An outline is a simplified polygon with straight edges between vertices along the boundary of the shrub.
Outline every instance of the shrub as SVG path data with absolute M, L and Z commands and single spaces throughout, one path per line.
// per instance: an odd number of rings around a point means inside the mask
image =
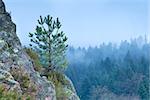
M 38 55 L 35 51 L 30 48 L 24 48 L 24 49 L 30 58 L 32 59 L 34 66 L 35 71 L 36 71 L 40 72 L 42 67 L 42 66 L 39 59 Z
M 67 98 L 67 94 L 65 90 L 64 89 L 64 85 L 68 83 L 65 79 L 65 76 L 63 74 L 56 71 L 51 71 L 53 72 L 48 73 L 48 80 L 52 81 L 54 83 L 56 92 L 56 96 L 57 100 L 66 100 Z
M 15 68 L 11 69 L 11 73 L 14 78 L 17 82 L 19 82 L 21 89 L 22 90 L 24 95 L 29 95 L 33 97 L 35 97 L 35 95 L 37 91 L 36 87 L 31 81 L 28 74 L 24 72 L 24 71 L 20 66 L 19 68 Z
M 31 100 L 31 97 L 28 95 L 22 95 L 20 94 L 16 91 L 11 91 L 7 90 L 5 86 L 4 85 L 0 85 L 0 100 Z

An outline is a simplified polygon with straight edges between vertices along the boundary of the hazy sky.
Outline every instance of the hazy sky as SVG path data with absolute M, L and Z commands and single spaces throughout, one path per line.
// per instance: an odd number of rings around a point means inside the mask
M 128 40 L 132 37 L 136 37 L 140 35 L 148 34 L 148 16 L 149 12 L 148 7 L 150 6 L 148 2 L 148 0 L 4 0 L 6 4 L 7 10 L 7 11 L 11 13 L 13 20 L 17 25 L 17 33 L 23 45 L 25 45 L 29 44 L 29 40 L 28 35 L 29 32 L 33 32 L 37 23 L 37 20 L 41 14 L 42 15 L 44 16 L 48 14 L 52 15 L 54 17 L 59 17 L 60 20 L 63 26 L 62 29 L 67 35 L 69 38 L 69 44 L 77 47 L 78 46 L 87 46 L 91 45 L 93 46 L 98 45 L 103 42 L 107 42 L 105 43 L 112 42 L 117 43 L 121 41 L 122 40 L 128 39 Z

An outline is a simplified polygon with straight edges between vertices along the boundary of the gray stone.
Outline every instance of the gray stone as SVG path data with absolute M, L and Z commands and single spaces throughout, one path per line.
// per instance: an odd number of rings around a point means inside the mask
M 12 75 L 7 71 L 0 69 L 0 83 L 6 84 L 10 89 L 10 90 L 14 90 L 15 89 L 16 90 L 17 88 L 18 93 L 21 93 L 22 92 L 20 86 L 20 84 L 16 81 L 14 79 Z
M 0 52 L 4 51 L 7 47 L 8 46 L 6 42 L 4 40 L 0 39 Z
M 5 9 L 4 2 L 3 4 L 2 0 L 0 0 L 0 13 L 2 13 L 6 12 Z
M 67 97 L 68 95 L 68 100 L 80 100 L 76 93 L 76 91 L 72 82 L 68 77 L 64 75 L 65 79 L 63 80 L 65 80 L 67 84 L 64 85 L 64 90 L 66 93 L 67 95 L 68 93 Z

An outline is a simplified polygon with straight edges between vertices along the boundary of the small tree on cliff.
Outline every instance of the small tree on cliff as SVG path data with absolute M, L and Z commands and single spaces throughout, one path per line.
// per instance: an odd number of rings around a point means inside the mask
M 46 69 L 48 71 L 60 70 L 64 69 L 67 65 L 65 64 L 67 64 L 65 56 L 66 50 L 68 45 L 66 44 L 67 38 L 65 35 L 66 34 L 62 31 L 60 31 L 61 25 L 58 18 L 55 20 L 49 15 L 43 18 L 41 15 L 39 21 L 38 19 L 38 24 L 34 33 L 29 33 L 30 40 L 31 42 L 30 46 L 38 51 L 41 63 Z

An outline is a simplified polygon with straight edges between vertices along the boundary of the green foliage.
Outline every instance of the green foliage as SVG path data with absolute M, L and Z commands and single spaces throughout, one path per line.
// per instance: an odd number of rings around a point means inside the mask
M 49 15 L 43 18 L 41 15 L 39 21 L 38 19 L 38 24 L 34 33 L 29 33 L 29 35 L 31 42 L 30 46 L 35 49 L 39 53 L 40 57 L 40 60 L 42 64 L 48 71 L 55 70 L 64 70 L 67 65 L 67 60 L 66 62 L 65 56 L 66 50 L 68 45 L 66 44 L 67 38 L 65 35 L 66 34 L 62 31 L 60 31 L 61 25 L 58 18 L 55 20 Z
M 25 73 L 23 73 L 23 69 L 19 68 L 13 68 L 15 69 L 11 69 L 11 73 L 14 78 L 18 83 L 19 81 L 20 87 L 21 85 L 22 90 L 26 90 L 26 87 L 27 89 L 30 83 L 30 80 L 28 75 Z
M 32 49 L 30 48 L 24 48 L 26 52 L 32 60 L 34 65 L 33 68 L 34 66 L 35 71 L 36 71 L 40 72 L 42 67 L 41 63 L 40 62 L 38 54 Z
M 56 96 L 57 100 L 67 100 L 67 96 L 68 97 L 66 92 L 63 87 L 62 84 L 58 84 L 55 90 L 56 92 Z
M 24 95 L 29 95 L 33 97 L 31 98 L 34 98 L 37 91 L 36 87 L 31 81 L 28 74 L 24 72 L 24 71 L 20 66 L 19 68 L 15 68 L 11 69 L 11 73 L 14 78 L 17 82 L 19 82 L 21 89 L 22 90 Z
M 2 85 L 0 85 L 0 99 L 3 100 L 17 100 L 19 96 L 19 94 L 15 92 L 11 91 L 8 92 L 4 86 Z
M 56 92 L 56 96 L 57 100 L 67 100 L 65 99 L 69 96 L 68 95 L 64 89 L 64 85 L 68 83 L 68 82 L 69 81 L 65 80 L 65 76 L 62 74 L 58 72 L 54 71 L 48 74 L 48 80 L 49 80 L 54 83 Z
M 150 96 L 150 95 L 149 92 L 150 94 L 149 89 L 149 84 L 150 82 L 148 82 L 148 79 L 144 79 L 141 83 L 138 91 L 142 100 L 148 100 Z
M 4 85 L 0 85 L 0 100 L 31 100 L 31 97 L 28 95 L 22 95 L 15 91 L 11 91 L 7 90 L 7 89 Z

